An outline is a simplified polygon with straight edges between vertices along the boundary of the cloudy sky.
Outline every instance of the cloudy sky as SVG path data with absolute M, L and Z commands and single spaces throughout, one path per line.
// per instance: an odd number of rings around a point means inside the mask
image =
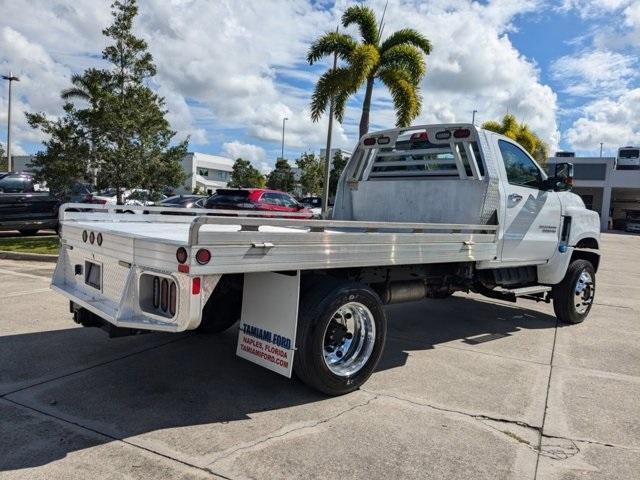
M 597 153 L 601 141 L 610 154 L 621 144 L 640 143 L 640 79 L 638 74 L 640 47 L 640 0 L 389 0 L 384 35 L 407 26 L 423 32 L 434 45 L 423 84 L 424 108 L 416 123 L 469 121 L 475 108 L 478 120 L 498 119 L 508 111 L 530 124 L 552 147 Z M 343 10 L 353 2 L 321 0 L 141 0 L 135 31 L 147 40 L 159 71 L 152 84 L 166 99 L 170 120 L 180 139 L 190 135 L 190 150 L 250 159 L 266 170 L 280 153 L 282 118 L 287 117 L 285 157 L 294 158 L 302 151 L 319 151 L 326 139 L 326 119 L 316 124 L 309 120 L 308 103 L 314 83 L 328 63 L 309 66 L 304 62 L 309 43 L 323 32 L 334 29 Z M 101 63 L 100 53 L 106 42 L 100 31 L 110 23 L 109 0 L 0 0 L 0 72 L 17 74 L 22 80 L 14 86 L 14 153 L 34 153 L 43 139 L 26 125 L 23 111 L 42 111 L 54 116 L 61 112 L 60 91 L 68 86 L 70 74 Z M 362 92 L 351 100 L 345 122 L 335 130 L 334 143 L 350 150 L 356 141 Z M 394 115 L 388 92 L 376 84 L 371 129 L 393 127 Z M 7 84 L 0 86 L 0 142 L 6 142 Z M 385 0 L 366 2 L 381 13 Z

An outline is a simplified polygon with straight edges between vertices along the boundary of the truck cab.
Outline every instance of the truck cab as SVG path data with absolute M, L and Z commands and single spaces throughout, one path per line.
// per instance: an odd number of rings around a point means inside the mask
M 550 178 L 532 157 L 515 141 L 505 136 L 467 124 L 450 125 L 429 125 L 377 132 L 364 137 L 347 165 L 339 182 L 333 214 L 334 219 L 347 220 L 465 223 L 498 225 L 498 255 L 493 260 L 480 262 L 478 268 L 501 268 L 525 266 L 536 266 L 539 280 L 551 284 L 556 283 L 563 267 L 551 272 L 549 265 L 557 265 L 559 251 L 582 245 L 597 248 L 599 236 L 599 214 L 587 209 L 579 196 L 570 192 L 572 168 L 569 164 L 558 164 L 555 176 Z

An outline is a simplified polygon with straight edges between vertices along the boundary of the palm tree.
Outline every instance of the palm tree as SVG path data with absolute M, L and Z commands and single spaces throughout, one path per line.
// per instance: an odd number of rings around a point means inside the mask
M 513 114 L 506 114 L 503 118 L 501 122 L 495 121 L 487 121 L 482 124 L 482 128 L 504 135 L 516 141 L 531 154 L 531 156 L 544 166 L 548 157 L 548 145 L 524 123 L 519 123 Z
M 419 32 L 410 28 L 398 30 L 381 42 L 381 32 L 371 8 L 361 5 L 355 5 L 348 8 L 342 16 L 342 24 L 345 28 L 353 24 L 358 26 L 362 39 L 360 43 L 350 35 L 337 32 L 328 32 L 315 41 L 310 47 L 307 58 L 310 65 L 324 57 L 336 54 L 344 65 L 328 71 L 320 77 L 313 93 L 311 104 L 311 118 L 317 122 L 332 101 L 334 105 L 336 118 L 342 123 L 348 98 L 357 92 L 362 85 L 366 85 L 360 124 L 360 137 L 368 132 L 372 93 L 375 80 L 380 80 L 390 90 L 397 116 L 396 126 L 401 127 L 408 126 L 420 113 L 422 99 L 419 90 L 419 84 L 426 72 L 426 65 L 423 54 L 429 55 L 432 47 L 429 40 Z

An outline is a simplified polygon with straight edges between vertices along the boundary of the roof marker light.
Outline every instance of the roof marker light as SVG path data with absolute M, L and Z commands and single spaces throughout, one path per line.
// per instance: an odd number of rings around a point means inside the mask
M 428 135 L 426 131 L 422 132 L 413 133 L 410 138 L 411 141 L 424 140 L 428 140 Z
M 454 137 L 458 139 L 462 138 L 466 138 L 470 136 L 471 135 L 471 131 L 468 129 L 458 129 L 454 131 Z

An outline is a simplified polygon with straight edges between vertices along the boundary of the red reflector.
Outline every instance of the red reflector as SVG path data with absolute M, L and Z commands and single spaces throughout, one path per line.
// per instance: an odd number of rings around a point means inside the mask
M 376 139 L 371 137 L 369 138 L 365 138 L 363 142 L 365 146 L 370 146 L 375 145 L 376 141 Z
M 183 247 L 179 247 L 176 252 L 176 258 L 178 262 L 182 264 L 186 262 L 187 260 L 187 252 L 185 248 Z
M 193 277 L 192 280 L 192 294 L 195 295 L 199 295 L 201 290 L 201 278 L 199 277 Z
M 183 264 L 179 264 L 178 267 L 178 271 L 181 273 L 189 273 L 190 270 L 189 265 Z
M 202 265 L 206 264 L 210 261 L 211 257 L 211 253 L 206 249 L 200 249 L 196 254 L 196 259 L 198 263 Z
M 469 137 L 471 133 L 469 129 L 459 129 L 454 131 L 454 137 L 459 139 L 460 138 L 465 138 Z
M 425 132 L 421 132 L 412 134 L 410 138 L 411 141 L 422 140 L 428 140 L 428 136 L 426 130 Z

